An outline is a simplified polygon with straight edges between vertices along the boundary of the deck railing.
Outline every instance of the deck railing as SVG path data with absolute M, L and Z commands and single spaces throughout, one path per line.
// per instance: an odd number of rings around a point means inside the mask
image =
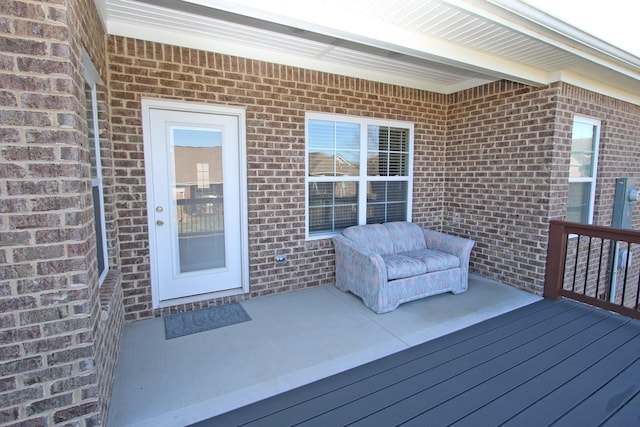
M 576 300 L 640 320 L 640 232 L 638 231 L 558 221 L 551 221 L 550 224 L 544 294 L 546 298 L 556 299 L 564 297 Z
M 191 198 L 189 199 L 180 199 L 176 200 L 177 205 L 178 229 L 181 237 L 205 235 L 221 232 L 224 227 L 224 207 L 222 198 Z

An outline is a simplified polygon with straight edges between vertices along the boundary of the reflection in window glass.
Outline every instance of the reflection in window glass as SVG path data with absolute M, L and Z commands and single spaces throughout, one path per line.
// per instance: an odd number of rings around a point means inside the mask
M 356 182 L 315 182 L 309 183 L 308 193 L 309 195 L 309 230 L 313 232 L 324 231 L 336 231 L 354 225 L 358 224 L 358 194 Z
M 568 197 L 567 206 L 566 221 L 582 223 L 588 223 L 588 218 L 591 183 L 570 183 Z
M 592 223 L 595 194 L 596 176 L 599 144 L 600 122 L 592 119 L 575 117 L 572 129 L 572 139 L 569 166 L 569 188 L 567 200 L 566 221 L 585 223 Z
M 176 239 L 179 251 L 179 271 L 182 273 L 226 267 L 224 201 L 224 180 L 222 156 L 222 132 L 218 129 L 196 128 L 173 126 L 171 130 L 171 143 L 173 147 L 173 163 L 175 180 L 174 187 L 174 200 L 177 220 Z
M 409 129 L 393 128 L 382 126 L 373 126 L 369 125 L 367 130 L 368 176 L 408 176 L 409 139 Z
M 575 122 L 573 126 L 572 137 L 572 144 L 570 166 L 570 177 L 590 177 L 594 174 L 593 166 L 594 154 L 596 149 L 595 144 L 596 139 L 594 135 L 597 127 L 591 124 Z
M 367 223 L 381 223 L 395 221 L 405 221 L 407 214 L 407 201 L 408 195 L 407 186 L 407 182 L 401 181 L 378 181 L 376 182 L 370 182 L 367 197 Z
M 360 130 L 359 125 L 351 123 L 333 122 L 318 120 L 309 120 L 308 129 L 309 129 L 308 142 L 309 169 L 308 176 L 357 176 L 359 172 L 360 150 Z

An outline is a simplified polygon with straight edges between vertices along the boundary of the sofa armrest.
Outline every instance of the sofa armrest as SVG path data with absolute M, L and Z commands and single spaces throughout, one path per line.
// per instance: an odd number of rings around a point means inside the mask
M 333 239 L 336 256 L 335 258 L 336 266 L 336 286 L 343 291 L 349 291 L 361 297 L 366 305 L 375 311 L 378 309 L 378 300 L 379 290 L 382 285 L 387 282 L 387 275 L 386 268 L 381 256 L 366 248 L 354 245 L 352 241 L 341 235 L 337 235 Z
M 475 243 L 473 240 L 447 234 L 427 229 L 423 229 L 427 248 L 437 250 L 455 255 L 461 259 L 461 261 L 468 263 L 471 251 Z
M 461 275 L 460 283 L 452 290 L 453 294 L 465 291 L 468 285 L 470 254 L 475 242 L 472 240 L 439 232 L 427 229 L 423 229 L 425 236 L 426 244 L 427 248 L 437 250 L 455 255 L 460 259 Z

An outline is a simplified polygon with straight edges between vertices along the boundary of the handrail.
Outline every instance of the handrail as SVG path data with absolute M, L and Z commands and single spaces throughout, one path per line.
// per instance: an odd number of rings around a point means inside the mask
M 626 299 L 624 290 L 620 302 L 612 302 L 598 298 L 598 295 L 588 295 L 586 282 L 589 276 L 593 276 L 593 270 L 597 270 L 598 282 L 602 265 L 603 251 L 599 253 L 600 258 L 597 267 L 590 264 L 592 238 L 601 239 L 600 248 L 604 247 L 605 240 L 615 243 L 628 243 L 628 252 L 632 251 L 630 244 L 640 244 L 640 231 L 630 230 L 552 220 L 550 221 L 546 271 L 545 275 L 544 298 L 556 299 L 565 297 L 621 314 L 636 319 L 640 319 L 640 313 L 638 303 L 640 292 L 640 279 L 635 284 L 635 301 Z M 576 241 L 576 251 L 579 251 L 580 245 L 579 238 L 586 237 L 589 243 L 587 253 L 581 263 L 578 262 L 579 253 L 575 254 L 575 270 L 580 269 L 585 278 L 585 283 L 582 292 L 577 292 L 573 289 L 567 289 L 565 285 L 565 276 L 569 244 L 573 236 L 579 237 Z M 625 288 L 628 273 L 631 268 L 631 257 L 627 257 L 626 264 L 624 268 Z M 611 282 L 611 274 L 606 277 Z M 631 294 L 634 288 L 629 287 Z M 574 286 L 576 272 L 574 270 Z M 633 303 L 633 307 L 628 306 Z

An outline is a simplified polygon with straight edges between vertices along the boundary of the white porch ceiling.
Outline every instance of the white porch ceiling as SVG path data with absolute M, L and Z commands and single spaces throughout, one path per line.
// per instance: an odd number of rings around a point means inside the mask
M 318 0 L 311 2 L 296 0 L 96 0 L 108 33 L 296 66 L 444 93 L 451 93 L 503 78 L 534 85 L 543 85 L 560 80 L 640 104 L 640 59 L 576 29 L 517 0 Z

